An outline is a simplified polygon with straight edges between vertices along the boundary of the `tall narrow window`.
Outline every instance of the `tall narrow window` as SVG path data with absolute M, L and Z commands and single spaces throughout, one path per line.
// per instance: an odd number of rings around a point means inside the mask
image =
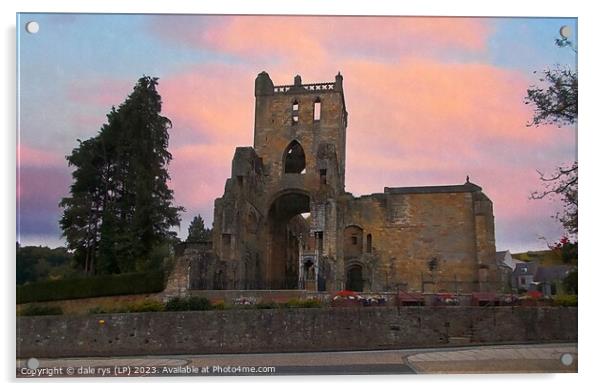
M 322 184 L 326 184 L 327 182 L 327 170 L 325 169 L 320 169 L 319 171 L 320 179 L 320 183 Z
M 323 231 L 317 231 L 315 234 L 315 239 L 317 243 L 316 247 L 320 253 L 323 251 Z
M 372 236 L 373 235 L 369 234 L 367 236 L 367 247 L 366 252 L 368 253 L 372 253 Z
M 314 101 L 313 110 L 314 110 L 313 114 L 313 117 L 314 121 L 320 121 L 321 117 L 321 101 L 319 97 Z
M 222 256 L 224 260 L 228 260 L 230 258 L 231 250 L 231 243 L 232 241 L 231 234 L 224 233 L 223 235 L 222 233 Z
M 303 149 L 301 145 L 295 140 L 293 140 L 286 149 L 284 153 L 283 159 L 284 173 L 304 173 L 306 167 L 306 163 L 305 154 Z
M 295 100 L 292 105 L 292 124 L 294 125 L 298 123 L 299 121 L 299 105 L 297 101 Z

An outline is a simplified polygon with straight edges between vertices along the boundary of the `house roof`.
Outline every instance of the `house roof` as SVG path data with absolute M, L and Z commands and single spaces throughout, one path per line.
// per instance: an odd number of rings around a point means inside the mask
M 515 267 L 513 273 L 514 276 L 519 276 L 534 275 L 537 271 L 538 267 L 538 263 L 536 262 L 518 262 Z
M 503 267 L 511 269 L 513 271 L 518 261 L 512 258 L 509 250 L 504 250 L 506 251 L 500 251 L 496 252 L 496 263 L 499 267 Z
M 495 257 L 496 255 L 496 261 L 498 264 L 502 263 L 505 259 L 505 257 L 508 252 L 508 250 L 504 250 L 506 251 L 497 251 Z

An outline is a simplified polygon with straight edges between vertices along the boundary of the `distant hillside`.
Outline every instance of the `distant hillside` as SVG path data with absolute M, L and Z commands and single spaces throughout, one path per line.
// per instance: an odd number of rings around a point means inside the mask
M 529 262 L 536 261 L 542 266 L 562 265 L 563 263 L 560 252 L 559 251 L 545 250 L 539 251 L 531 251 L 520 253 L 512 254 L 512 258 L 525 262 Z

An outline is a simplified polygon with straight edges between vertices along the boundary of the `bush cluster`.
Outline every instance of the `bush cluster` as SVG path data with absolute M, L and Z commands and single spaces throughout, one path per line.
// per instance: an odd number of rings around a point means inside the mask
M 191 297 L 183 298 L 175 297 L 169 300 L 165 305 L 165 311 L 204 311 L 213 309 L 213 307 L 208 299 L 203 297 L 196 297 Z
M 148 272 L 96 276 L 90 277 L 38 282 L 17 286 L 17 291 L 16 296 L 18 304 L 24 303 L 95 297 L 161 292 L 165 287 L 165 273 L 161 270 Z
M 286 308 L 317 308 L 322 307 L 322 303 L 319 300 L 313 299 L 302 300 L 298 299 L 291 299 L 283 306 Z
M 272 302 L 268 302 L 264 303 L 259 303 L 255 305 L 255 308 L 258 309 L 274 309 L 279 307 L 280 306 L 276 303 Z
M 161 312 L 165 310 L 165 305 L 161 301 L 150 299 L 145 299 L 141 301 L 137 301 L 125 304 L 121 306 L 113 307 L 95 307 L 88 310 L 88 314 L 99 314 L 122 313 L 154 312 Z
M 554 298 L 553 303 L 554 305 L 559 306 L 567 306 L 565 307 L 574 306 L 578 306 L 578 296 L 576 295 L 559 295 Z

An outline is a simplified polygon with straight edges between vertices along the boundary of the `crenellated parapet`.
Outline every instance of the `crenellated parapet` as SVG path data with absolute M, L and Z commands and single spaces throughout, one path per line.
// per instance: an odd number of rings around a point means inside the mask
M 286 85 L 274 86 L 274 93 L 279 94 L 285 94 L 289 92 L 300 93 L 307 92 L 305 93 L 319 92 L 336 91 L 334 82 L 327 82 L 325 83 L 316 83 L 297 85 Z

